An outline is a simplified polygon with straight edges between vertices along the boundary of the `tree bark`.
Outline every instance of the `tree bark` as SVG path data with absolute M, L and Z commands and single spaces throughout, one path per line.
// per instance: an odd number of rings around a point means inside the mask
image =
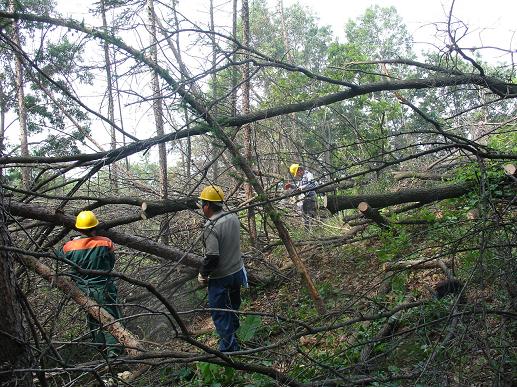
M 143 348 L 139 340 L 119 322 L 115 321 L 114 317 L 103 308 L 94 300 L 88 297 L 76 286 L 72 280 L 64 276 L 58 275 L 47 266 L 35 259 L 25 256 L 19 256 L 18 260 L 28 268 L 41 276 L 51 284 L 51 286 L 56 287 L 68 295 L 82 308 L 89 314 L 103 325 L 105 330 L 111 333 L 121 344 L 125 346 L 129 355 L 138 355 Z
M 385 272 L 392 271 L 404 270 L 408 269 L 409 270 L 432 269 L 439 268 L 443 269 L 444 264 L 450 264 L 450 259 L 444 263 L 443 261 L 436 259 L 420 259 L 418 260 L 408 260 L 396 262 L 390 262 L 384 263 L 383 268 Z
M 14 264 L 10 253 L 4 250 L 0 250 L 0 370 L 6 371 L 12 369 L 23 369 L 30 368 L 31 364 L 31 357 L 30 350 L 23 325 L 24 322 L 21 303 L 17 295 L 17 289 L 14 270 Z M 0 384 L 3 386 L 15 386 L 19 385 L 24 386 L 32 385 L 32 378 L 31 373 L 17 374 L 0 374 Z M 10 237 L 6 225 L 6 217 L 4 209 L 4 203 L 3 190 L 0 186 L 0 242 L 4 245 L 11 245 Z
M 113 80 L 111 68 L 111 60 L 109 50 L 109 44 L 105 41 L 103 41 L 103 46 L 106 68 L 107 91 L 106 89 L 108 100 L 108 118 L 111 122 L 115 122 L 114 111 L 113 84 Z M 110 181 L 113 189 L 116 193 L 118 190 L 118 180 L 117 167 L 116 163 L 112 163 L 110 171 Z M 109 34 L 107 22 L 105 4 L 105 0 L 100 1 L 101 14 L 104 31 Z M 111 149 L 113 150 L 117 148 L 116 132 L 113 126 L 110 128 L 111 144 Z
M 218 49 L 216 41 L 215 31 L 214 12 L 214 0 L 210 0 L 209 12 L 210 16 L 210 30 L 214 33 L 210 34 L 212 46 L 212 69 L 215 69 L 211 72 L 212 90 L 212 100 L 217 102 L 218 95 L 217 74 L 215 70 L 217 67 L 217 55 Z M 217 139 L 213 139 L 210 145 L 210 151 L 212 162 L 211 166 L 212 176 L 212 181 L 217 182 L 219 175 L 219 153 L 217 143 Z M 218 113 L 218 105 L 214 104 L 211 111 L 213 116 L 217 117 Z
M 244 56 L 243 79 L 242 112 L 246 115 L 250 113 L 250 87 L 251 89 L 250 75 L 249 52 L 246 51 Z M 244 139 L 244 156 L 249 166 L 253 166 L 253 158 L 252 154 L 253 146 L 253 137 L 251 124 L 250 123 L 243 125 Z M 242 0 L 242 7 L 243 41 L 244 46 L 249 47 L 250 43 L 250 34 L 249 7 L 248 0 Z M 248 210 L 248 226 L 251 244 L 256 247 L 257 239 L 257 228 L 254 208 L 251 206 Z M 250 182 L 246 182 L 245 185 L 246 200 L 250 200 L 253 196 L 253 187 Z
M 0 77 L 0 155 L 3 155 L 4 148 L 5 130 L 5 120 L 7 109 L 7 96 L 5 92 L 5 85 L 2 79 Z M 2 168 L 0 168 L 0 177 L 2 176 L 3 172 Z
M 156 130 L 157 136 L 164 136 L 164 130 L 162 95 L 160 85 L 159 75 L 156 71 L 152 71 L 153 111 L 155 119 Z M 156 18 L 154 6 L 154 0 L 147 0 L 147 8 L 151 41 L 150 42 L 150 60 L 158 67 L 158 57 L 157 44 L 158 46 L 156 23 Z M 160 185 L 160 198 L 166 200 L 168 197 L 168 171 L 166 143 L 160 143 L 158 146 L 159 155 Z M 168 217 L 166 214 L 160 224 L 160 239 L 163 244 L 168 244 L 170 234 Z
M 353 196 L 328 196 L 327 201 L 327 207 L 331 213 L 335 213 L 341 210 L 356 208 L 361 202 L 367 202 L 371 207 L 380 208 L 411 202 L 416 202 L 427 203 L 441 200 L 449 198 L 457 198 L 467 193 L 473 189 L 474 185 L 471 181 L 464 183 L 445 186 L 440 186 L 432 188 L 412 189 L 391 193 L 367 195 L 368 194 Z
M 19 52 L 15 52 L 15 78 L 18 113 L 20 148 L 20 153 L 21 157 L 29 157 L 28 140 L 27 117 L 27 111 L 25 105 L 23 59 Z M 31 182 L 31 171 L 30 167 L 21 167 L 22 185 L 24 188 L 29 189 Z M 17 48 L 21 51 L 21 42 L 18 22 L 14 19 L 13 26 L 12 39 Z M 9 11 L 14 13 L 16 10 L 15 0 L 9 0 Z
M 386 229 L 389 225 L 389 224 L 388 220 L 383 217 L 379 212 L 378 210 L 373 208 L 366 202 L 361 202 L 358 206 L 358 210 L 366 217 L 372 220 L 381 227 Z

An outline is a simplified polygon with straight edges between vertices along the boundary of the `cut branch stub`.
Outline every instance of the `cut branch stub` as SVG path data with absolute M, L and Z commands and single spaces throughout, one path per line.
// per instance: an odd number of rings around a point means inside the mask
M 388 220 L 383 217 L 379 212 L 378 210 L 371 207 L 370 206 L 367 202 L 360 202 L 358 206 L 358 210 L 366 217 L 372 220 L 381 227 L 386 229 L 389 225 L 389 224 Z
M 142 210 L 141 214 L 141 218 L 144 220 L 148 219 L 146 212 L 148 206 L 146 202 L 143 202 L 141 205 L 141 210 Z

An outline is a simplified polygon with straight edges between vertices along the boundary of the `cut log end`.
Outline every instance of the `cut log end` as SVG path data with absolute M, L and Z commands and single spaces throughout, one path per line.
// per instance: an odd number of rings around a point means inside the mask
M 358 210 L 362 213 L 363 213 L 367 212 L 370 207 L 369 207 L 368 203 L 364 202 L 360 202 L 358 206 Z
M 517 176 L 517 169 L 516 165 L 512 164 L 507 164 L 503 166 L 504 172 L 505 170 L 506 175 L 513 176 Z
M 468 211 L 466 216 L 468 220 L 474 220 L 479 218 L 479 210 L 477 209 L 472 209 Z

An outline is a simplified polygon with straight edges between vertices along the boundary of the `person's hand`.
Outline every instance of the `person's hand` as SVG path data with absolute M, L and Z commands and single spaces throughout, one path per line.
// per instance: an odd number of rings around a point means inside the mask
M 292 184 L 291 183 L 287 183 L 284 185 L 284 189 L 287 190 L 291 189 L 292 188 Z
M 208 284 L 208 278 L 203 276 L 200 272 L 198 275 L 198 283 L 203 286 L 207 286 Z

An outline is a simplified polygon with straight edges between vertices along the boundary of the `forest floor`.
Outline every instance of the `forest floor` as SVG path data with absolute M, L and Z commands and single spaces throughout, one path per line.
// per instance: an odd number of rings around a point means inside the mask
M 480 306 L 487 308 L 502 306 L 497 297 L 502 291 L 475 277 L 469 277 L 475 262 L 475 254 L 455 255 L 454 273 L 462 280 L 470 281 L 464 292 L 465 305 L 453 294 L 437 300 L 434 287 L 447 277 L 440 268 L 386 272 L 385 265 L 394 262 L 440 255 L 439 247 L 456 231 L 448 229 L 447 220 L 395 227 L 396 232 L 387 232 L 373 224 L 344 241 L 354 228 L 343 221 L 343 215 L 322 219 L 308 231 L 294 214 L 289 217 L 289 229 L 301 257 L 326 307 L 325 315 L 318 315 L 304 282 L 279 241 L 264 239 L 258 249 L 253 249 L 244 241 L 243 251 L 248 272 L 263 280 L 242 291 L 239 338 L 245 353 L 235 357 L 246 363 L 269 366 L 303 383 L 361 385 L 499 385 L 511 382 L 511 369 L 516 358 L 509 343 L 515 325 L 502 316 L 470 313 Z M 265 386 L 277 385 L 278 381 L 251 373 L 240 373 L 230 368 L 202 362 L 156 370 L 146 376 L 145 385 L 203 386 Z M 195 339 L 214 349 L 218 348 L 218 338 L 208 311 L 183 316 Z M 186 310 L 207 308 L 206 290 L 193 279 L 186 287 L 193 298 Z M 170 325 L 164 324 L 164 343 L 155 338 L 156 343 L 178 351 L 198 353 L 199 349 L 177 339 L 171 339 Z M 381 316 L 405 304 L 422 302 L 416 306 L 403 310 L 398 314 Z
M 326 306 L 327 314 L 323 322 L 317 314 L 302 279 L 295 270 L 293 265 L 281 246 L 260 258 L 279 269 L 280 275 L 266 286 L 253 286 L 243 291 L 243 303 L 241 311 L 274 314 L 289 320 L 301 320 L 314 327 L 340 323 L 343 317 L 352 318 L 395 306 L 403 300 L 402 294 L 411 294 L 411 300 L 432 298 L 431 291 L 434 285 L 446 277 L 440 269 L 430 269 L 411 272 L 403 279 L 395 279 L 396 292 L 390 292 L 380 298 L 378 294 L 386 275 L 383 264 L 376 253 L 379 242 L 371 239 L 361 240 L 359 235 L 359 241 L 351 245 L 306 244 L 303 239 L 299 239 L 299 252 Z M 268 353 L 275 360 L 272 365 L 282 371 L 288 372 L 297 369 L 296 363 L 304 364 L 298 355 L 294 356 L 297 347 L 324 363 L 346 370 L 348 365 L 357 364 L 364 340 L 374 335 L 379 328 L 379 323 L 363 322 L 347 329 L 300 336 L 294 342 L 282 347 L 283 351 L 275 355 Z M 243 344 L 244 349 L 252 349 L 281 342 L 296 331 L 293 325 L 277 325 L 274 319 L 263 317 L 260 325 Z M 403 344 L 404 349 L 387 363 L 390 358 L 379 346 L 374 364 L 369 366 L 369 373 L 376 375 L 387 369 L 393 372 L 404 373 L 407 357 L 414 357 L 412 346 Z M 191 329 L 206 345 L 216 348 L 218 340 L 210 316 L 206 314 L 191 321 Z M 318 226 L 308 233 L 312 239 L 330 232 L 321 230 L 326 227 Z M 315 377 L 309 373 L 299 372 L 297 377 L 304 379 Z M 408 329 L 403 322 L 392 335 Z M 401 337 L 411 345 L 411 335 Z M 248 316 L 243 314 L 240 321 L 245 323 Z M 349 372 L 358 373 L 357 367 Z M 342 350 L 336 354 L 336 347 Z M 419 357 L 427 356 L 422 352 Z M 390 364 L 395 359 L 397 364 Z M 255 267 L 252 261 L 249 266 Z M 397 384 L 403 384 L 401 379 Z

